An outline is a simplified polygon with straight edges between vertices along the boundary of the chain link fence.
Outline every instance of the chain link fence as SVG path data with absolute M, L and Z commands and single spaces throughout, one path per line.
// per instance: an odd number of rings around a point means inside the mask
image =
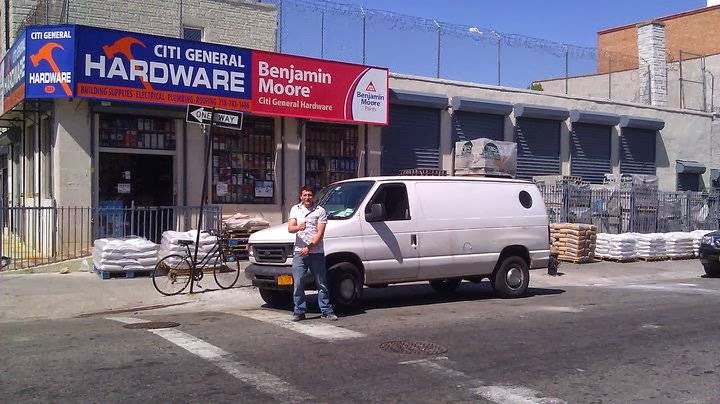
M 630 190 L 608 187 L 594 187 L 570 184 L 548 185 L 538 184 L 545 201 L 550 223 L 575 223 L 592 224 L 598 227 L 598 232 L 616 234 L 631 232 L 642 233 L 659 233 L 681 231 L 687 232 L 697 230 L 715 230 L 720 228 L 720 194 L 693 192 L 663 192 L 648 190 Z

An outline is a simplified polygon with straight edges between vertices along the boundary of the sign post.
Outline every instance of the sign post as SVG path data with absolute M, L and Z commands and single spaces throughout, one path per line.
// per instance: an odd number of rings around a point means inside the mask
M 186 118 L 187 122 L 203 124 L 203 133 L 206 137 L 205 143 L 204 156 L 203 182 L 201 195 L 200 210 L 198 217 L 197 232 L 193 260 L 191 268 L 191 276 L 190 293 L 193 293 L 193 277 L 197 269 L 198 255 L 201 227 L 203 222 L 204 210 L 208 192 L 208 183 L 207 179 L 208 175 L 208 168 L 212 146 L 213 132 L 216 115 L 215 109 L 188 104 Z M 242 119 L 239 120 L 241 125 Z M 243 113 L 239 113 L 241 117 Z

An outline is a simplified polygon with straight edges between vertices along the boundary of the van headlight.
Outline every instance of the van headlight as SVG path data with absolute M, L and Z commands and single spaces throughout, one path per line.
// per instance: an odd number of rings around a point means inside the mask
M 702 244 L 713 246 L 717 248 L 720 248 L 720 237 L 710 236 L 704 236 L 702 240 Z

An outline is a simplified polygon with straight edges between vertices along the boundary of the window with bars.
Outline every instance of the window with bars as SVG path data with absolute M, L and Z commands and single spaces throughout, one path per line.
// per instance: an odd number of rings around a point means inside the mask
M 202 28 L 190 27 L 183 27 L 183 39 L 187 40 L 196 41 L 202 41 L 203 34 L 203 30 Z
M 174 120 L 169 118 L 149 117 L 140 117 L 133 115 L 125 115 L 103 114 L 100 118 L 100 147 L 142 149 L 169 150 L 176 150 L 176 140 Z
M 265 117 L 245 116 L 243 123 L 243 129 L 239 131 L 214 127 L 213 140 L 212 173 L 212 201 L 217 204 L 274 203 L 275 180 L 274 175 L 275 144 L 274 137 L 274 119 Z
M 319 190 L 334 182 L 357 177 L 358 163 L 358 131 L 356 126 L 313 123 L 308 123 L 306 127 L 305 170 L 305 184 Z

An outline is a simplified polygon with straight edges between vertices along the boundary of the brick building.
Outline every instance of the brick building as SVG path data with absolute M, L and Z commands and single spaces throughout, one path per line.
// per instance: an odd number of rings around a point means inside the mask
M 720 24 L 720 3 L 710 0 L 707 7 L 662 17 L 654 18 L 654 21 L 663 22 L 665 30 L 667 61 L 675 61 L 680 60 L 680 52 L 704 56 L 720 54 L 720 32 L 717 28 Z M 638 36 L 639 24 L 634 23 L 618 27 L 609 28 L 597 33 L 598 63 L 598 73 L 634 69 L 638 67 L 638 59 L 631 57 L 619 58 L 610 58 L 602 56 L 607 54 L 628 55 L 638 55 Z M 684 59 L 691 58 L 688 54 Z

